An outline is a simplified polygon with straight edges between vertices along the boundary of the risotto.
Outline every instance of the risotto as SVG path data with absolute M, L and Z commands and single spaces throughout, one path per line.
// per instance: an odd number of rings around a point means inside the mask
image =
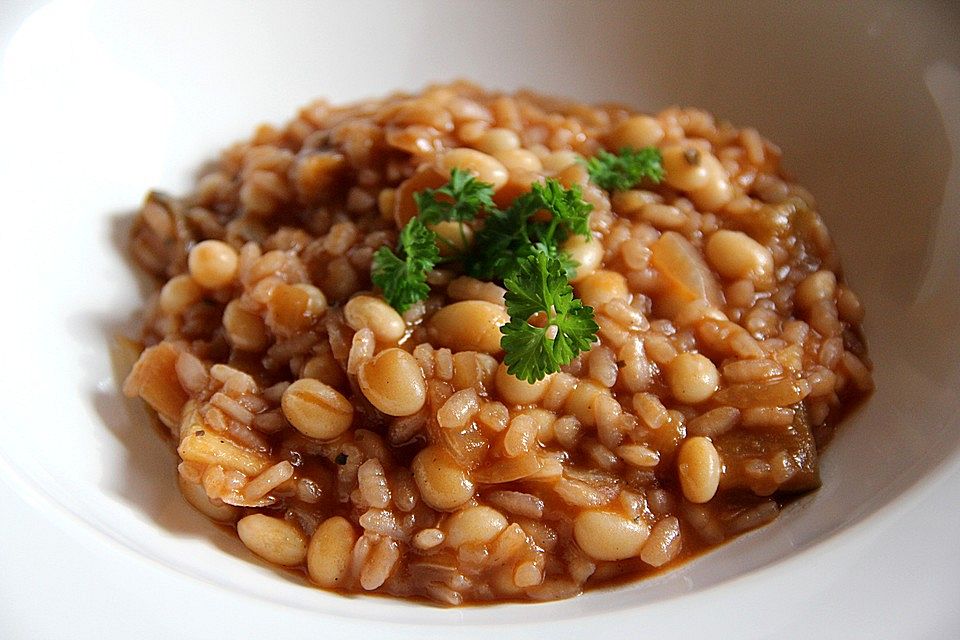
M 265 561 L 302 571 L 317 586 L 344 592 L 376 592 L 452 605 L 483 601 L 556 599 L 654 573 L 774 519 L 787 499 L 819 487 L 818 455 L 846 411 L 872 389 L 871 366 L 860 331 L 864 308 L 842 278 L 838 258 L 811 194 L 783 176 L 780 150 L 752 128 L 738 128 L 696 108 L 673 108 L 648 116 L 618 105 L 590 106 L 525 92 L 509 95 L 458 83 L 342 106 L 316 100 L 283 127 L 260 126 L 249 140 L 228 147 L 185 197 L 148 193 L 131 232 L 131 251 L 140 266 L 158 279 L 159 289 L 146 305 L 136 361 L 124 385 L 125 394 L 145 400 L 177 444 L 179 488 L 188 502 L 214 521 L 234 525 L 243 544 Z

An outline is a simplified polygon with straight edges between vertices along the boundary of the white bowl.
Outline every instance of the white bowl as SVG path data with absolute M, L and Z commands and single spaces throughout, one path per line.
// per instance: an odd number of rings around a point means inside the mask
M 69 630 L 71 637 L 99 637 L 103 615 L 117 637 L 190 637 L 213 631 L 244 637 L 257 631 L 383 631 L 388 637 L 474 635 L 581 637 L 587 633 L 706 632 L 758 637 L 800 627 L 826 637 L 853 623 L 877 637 L 934 630 L 947 636 L 960 630 L 956 496 L 960 486 L 960 344 L 955 335 L 960 322 L 960 18 L 942 3 L 774 4 L 598 3 L 82 2 L 8 3 L 0 22 L 3 53 L 0 93 L 0 185 L 2 189 L 5 359 L 0 446 L 0 495 L 12 515 L 0 524 L 0 549 L 21 549 L 0 559 L 0 637 L 20 637 L 25 629 Z M 123 222 L 149 187 L 183 193 L 201 164 L 261 121 L 281 122 L 313 96 L 343 101 L 458 77 L 505 89 L 527 87 L 590 101 L 620 101 L 652 111 L 674 104 L 701 106 L 739 125 L 752 125 L 784 148 L 786 166 L 817 196 L 851 282 L 867 304 L 866 330 L 878 387 L 873 397 L 841 430 L 823 458 L 823 489 L 791 506 L 778 521 L 659 578 L 558 603 L 444 610 L 389 599 L 330 595 L 256 561 L 229 532 L 219 529 L 186 506 L 175 489 L 175 454 L 154 430 L 130 417 L 112 378 L 108 349 L 112 336 L 127 325 L 140 299 L 139 283 L 122 255 Z M 24 584 L 45 587 L 39 603 Z

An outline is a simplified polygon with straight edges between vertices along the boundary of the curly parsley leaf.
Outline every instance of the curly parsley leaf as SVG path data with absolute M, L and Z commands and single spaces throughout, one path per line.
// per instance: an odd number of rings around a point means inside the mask
M 467 270 L 473 276 L 482 279 L 505 279 L 513 273 L 521 259 L 539 251 L 559 259 L 565 276 L 571 277 L 578 265 L 558 247 L 571 233 L 589 237 L 589 214 L 593 206 L 584 201 L 579 186 L 565 188 L 556 179 L 548 179 L 543 183 L 533 183 L 531 191 L 518 197 L 507 211 L 491 210 L 475 238 L 474 250 L 467 260 Z M 541 218 L 536 215 L 542 211 L 550 215 Z
M 495 205 L 492 199 L 494 190 L 492 185 L 478 180 L 471 174 L 458 168 L 453 168 L 447 184 L 437 189 L 425 189 L 414 194 L 414 199 L 417 205 L 421 221 L 428 226 L 444 221 L 455 221 L 462 222 L 475 219 L 481 210 L 494 210 Z
M 507 212 L 492 210 L 485 219 L 482 228 L 475 234 L 472 252 L 465 257 L 466 270 L 471 275 L 483 280 L 498 280 L 506 276 L 512 269 L 518 254 L 530 243 L 523 229 L 521 219 L 511 210 Z
M 543 183 L 534 183 L 531 188 L 531 193 L 536 200 L 540 208 L 547 210 L 551 215 L 551 221 L 566 234 L 574 234 L 589 237 L 589 215 L 593 207 L 582 199 L 582 191 L 579 185 L 574 185 L 569 188 L 563 187 L 561 183 L 554 179 L 548 179 Z
M 428 229 L 418 218 L 413 218 L 402 229 L 399 237 L 397 254 L 386 246 L 380 248 L 374 255 L 371 273 L 371 278 L 374 284 L 381 289 L 387 302 L 401 313 L 417 302 L 427 298 L 430 290 L 426 281 L 427 275 L 439 261 L 439 252 L 435 242 L 436 234 Z
M 507 292 L 505 299 L 510 321 L 500 329 L 502 333 L 501 345 L 505 352 L 504 361 L 510 374 L 533 384 L 573 360 L 580 352 L 588 350 L 595 340 L 598 329 L 592 308 L 583 305 L 574 295 L 559 259 L 538 250 L 530 255 L 517 261 L 517 268 L 505 281 Z M 543 319 L 543 326 L 537 326 L 529 322 L 532 316 Z
M 600 187 L 609 191 L 623 191 L 631 188 L 643 179 L 647 179 L 657 183 L 663 180 L 664 173 L 660 151 L 654 147 L 647 147 L 637 150 L 627 147 L 620 150 L 619 154 L 614 154 L 601 149 L 596 156 L 586 161 L 586 167 L 592 182 Z
M 579 263 L 568 253 L 556 245 L 549 245 L 542 243 L 535 243 L 530 251 L 524 252 L 521 256 L 526 256 L 531 254 L 535 251 L 543 253 L 549 257 L 554 258 L 559 262 L 563 269 L 563 273 L 567 280 L 572 279 L 576 274 Z

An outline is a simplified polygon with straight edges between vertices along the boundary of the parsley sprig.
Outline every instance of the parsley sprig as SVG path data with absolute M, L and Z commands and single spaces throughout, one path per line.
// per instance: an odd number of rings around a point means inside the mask
M 512 275 L 505 279 L 507 291 L 505 299 L 510 321 L 500 329 L 502 333 L 501 345 L 505 352 L 504 362 L 509 374 L 532 383 L 558 370 L 583 351 L 588 350 L 596 338 L 598 327 L 594 320 L 594 311 L 576 298 L 559 259 L 539 250 L 517 261 L 517 266 Z M 541 320 L 536 325 L 531 323 L 531 317 Z
M 444 221 L 454 221 L 461 222 L 474 220 L 481 210 L 492 210 L 496 208 L 492 198 L 494 190 L 492 185 L 478 180 L 469 173 L 458 168 L 453 168 L 449 182 L 438 189 L 427 189 L 417 192 L 413 196 L 419 212 L 419 217 L 425 225 L 432 225 Z
M 532 383 L 558 370 L 592 345 L 599 329 L 594 319 L 594 310 L 575 297 L 570 281 L 578 264 L 562 249 L 563 241 L 576 234 L 590 239 L 589 216 L 593 206 L 584 201 L 580 186 L 565 187 L 553 178 L 532 185 L 530 191 L 516 198 L 511 206 L 503 211 L 494 204 L 492 186 L 459 169 L 453 169 L 448 183 L 436 189 L 425 189 L 413 195 L 419 213 L 402 228 L 395 251 L 383 246 L 374 255 L 371 277 L 391 306 L 402 312 L 429 295 L 428 275 L 441 261 L 437 243 L 442 240 L 430 227 L 444 221 L 459 222 L 464 243 L 457 254 L 441 259 L 445 262 L 460 262 L 467 273 L 483 280 L 502 281 L 507 290 L 505 302 L 511 320 L 501 328 L 504 361 L 510 374 Z M 618 154 L 602 151 L 584 163 L 593 183 L 609 191 L 629 189 L 643 180 L 658 182 L 663 178 L 662 158 L 655 147 L 637 150 L 625 148 Z M 464 224 L 477 221 L 478 226 L 472 246 L 467 246 Z
M 435 242 L 436 234 L 427 228 L 419 218 L 414 217 L 404 226 L 399 235 L 397 253 L 385 246 L 380 247 L 374 255 L 371 273 L 372 282 L 380 288 L 389 304 L 402 313 L 415 303 L 426 298 L 430 294 L 426 276 L 435 266 L 439 260 L 439 252 Z
M 583 201 L 580 186 L 565 188 L 555 179 L 548 179 L 543 183 L 534 183 L 529 192 L 518 197 L 507 211 L 492 210 L 485 220 L 483 227 L 476 236 L 475 249 L 466 261 L 467 272 L 475 277 L 486 280 L 505 279 L 512 274 L 520 260 L 537 251 L 560 259 L 565 274 L 570 278 L 578 265 L 559 248 L 562 242 L 573 233 L 590 238 L 589 216 L 592 206 Z M 542 210 L 549 215 L 542 218 L 537 216 Z
M 586 161 L 586 167 L 592 182 L 609 191 L 621 191 L 628 190 L 645 178 L 658 184 L 664 177 L 661 152 L 655 147 L 647 147 L 637 150 L 628 147 L 620 150 L 620 154 L 614 154 L 601 149 L 596 156 Z
M 427 226 L 446 221 L 455 221 L 461 223 L 461 235 L 466 245 L 462 222 L 474 220 L 483 209 L 496 209 L 492 200 L 493 186 L 479 181 L 467 172 L 454 168 L 448 183 L 437 189 L 425 189 L 413 195 L 419 214 L 410 220 L 401 231 L 396 253 L 387 247 L 382 247 L 375 253 L 371 270 L 371 278 L 374 284 L 380 288 L 389 304 L 402 313 L 415 303 L 428 297 L 427 275 L 440 261 L 439 251 L 436 245 L 439 236 Z

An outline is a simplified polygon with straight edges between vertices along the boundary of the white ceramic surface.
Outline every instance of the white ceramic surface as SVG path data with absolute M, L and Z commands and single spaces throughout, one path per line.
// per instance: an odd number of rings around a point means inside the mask
M 807 636 L 944 637 L 960 635 L 960 545 L 956 544 L 960 482 L 960 342 L 955 338 L 960 319 L 960 12 L 949 3 L 733 3 L 702 8 L 698 3 L 593 3 L 89 2 L 4 3 L 0 12 L 0 179 L 4 300 L 0 314 L 5 361 L 0 392 L 0 637 L 197 637 L 218 631 L 248 638 L 263 630 L 301 634 L 305 628 L 439 637 L 480 635 L 583 637 L 588 633 L 685 635 L 713 630 L 715 637 Z M 867 303 L 867 332 L 879 390 L 833 442 L 823 462 L 824 489 L 800 501 L 773 524 L 656 580 L 552 604 L 442 610 L 379 598 L 332 596 L 254 561 L 236 540 L 186 507 L 175 490 L 173 453 L 154 431 L 132 420 L 115 390 L 108 355 L 109 337 L 126 325 L 140 298 L 136 280 L 118 250 L 124 219 L 150 187 L 182 192 L 201 163 L 262 120 L 280 122 L 313 96 L 348 100 L 457 76 L 508 89 L 524 86 L 594 101 L 618 100 L 651 110 L 677 103 L 703 106 L 736 123 L 754 125 L 784 148 L 787 166 L 818 197 L 851 281 Z

